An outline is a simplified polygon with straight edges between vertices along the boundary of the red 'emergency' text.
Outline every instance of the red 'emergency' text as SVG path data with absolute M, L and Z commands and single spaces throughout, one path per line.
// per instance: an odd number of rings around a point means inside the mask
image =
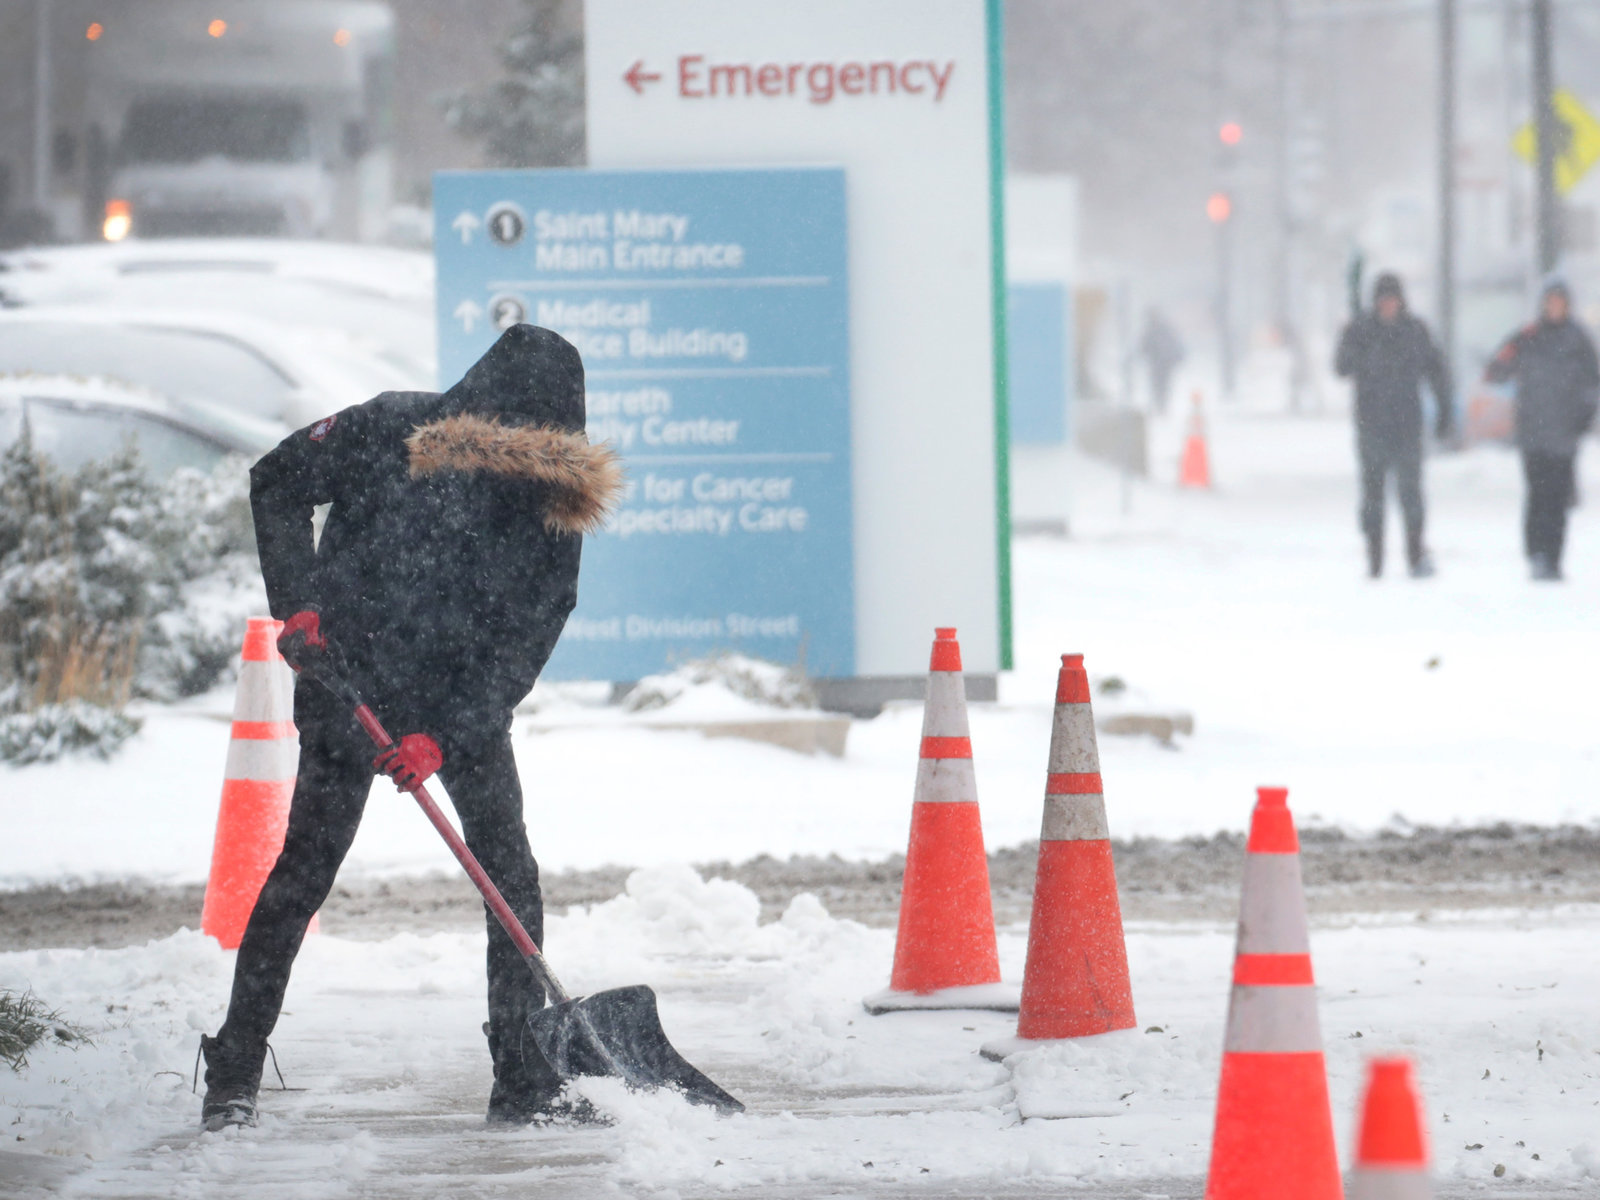
M 955 61 L 940 63 L 928 60 L 831 63 L 707 63 L 704 55 L 683 55 L 678 58 L 679 96 L 692 99 L 719 98 L 804 96 L 815 104 L 828 104 L 838 96 L 907 95 L 929 95 L 936 102 L 941 101 L 953 75 Z

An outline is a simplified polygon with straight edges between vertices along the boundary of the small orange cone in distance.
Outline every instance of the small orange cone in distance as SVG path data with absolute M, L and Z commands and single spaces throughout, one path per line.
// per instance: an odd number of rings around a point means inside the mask
M 293 719 L 294 674 L 275 647 L 281 624 L 268 618 L 250 618 L 245 638 L 211 866 L 202 912 L 201 931 L 217 939 L 224 949 L 237 949 L 260 891 L 282 848 L 297 771 L 298 741 Z
M 982 1008 L 1015 1011 L 1016 991 L 1001 984 L 987 864 L 980 821 L 959 644 L 954 628 L 939 628 L 933 645 L 895 952 L 889 989 L 863 1001 L 873 1014 L 907 1008 Z
M 1198 390 L 1192 394 L 1192 410 L 1189 429 L 1183 449 L 1179 474 L 1179 486 L 1187 488 L 1211 488 L 1211 478 L 1208 449 L 1202 407 L 1202 397 Z
M 1089 683 L 1081 654 L 1063 655 L 1059 676 L 1028 946 L 1017 1033 L 1019 1039 L 1054 1039 L 1087 1036 L 1133 1027 L 1136 1021 L 1101 778 Z
M 1370 1059 L 1367 1084 L 1362 1103 L 1356 1160 L 1347 1194 L 1350 1200 L 1431 1200 L 1434 1194 L 1429 1171 L 1427 1143 L 1421 1117 L 1421 1109 L 1410 1060 L 1403 1057 Z
M 1342 1196 L 1313 977 L 1296 831 L 1284 788 L 1260 788 L 1247 844 L 1236 955 L 1206 1195 L 1207 1200 L 1339 1200 Z

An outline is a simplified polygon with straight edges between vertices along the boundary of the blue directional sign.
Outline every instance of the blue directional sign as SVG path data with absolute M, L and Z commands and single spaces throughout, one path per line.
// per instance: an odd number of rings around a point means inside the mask
M 846 223 L 843 170 L 808 169 L 624 171 L 554 170 L 447 172 L 435 176 L 434 201 L 441 387 L 455 382 L 508 325 L 523 321 L 553 329 L 578 347 L 586 368 L 589 437 L 615 446 L 628 468 L 627 496 L 606 530 L 586 540 L 577 606 L 544 677 L 633 680 L 690 658 L 728 649 L 804 667 L 815 677 L 855 673 Z

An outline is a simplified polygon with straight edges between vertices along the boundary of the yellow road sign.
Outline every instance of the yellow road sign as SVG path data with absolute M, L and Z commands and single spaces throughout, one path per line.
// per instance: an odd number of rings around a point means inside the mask
M 1600 160 L 1600 121 L 1571 90 L 1558 89 L 1552 98 L 1558 128 L 1555 167 L 1555 181 L 1560 192 L 1566 195 Z M 1515 153 L 1531 163 L 1537 162 L 1537 135 L 1535 125 L 1530 123 L 1519 129 L 1513 139 Z

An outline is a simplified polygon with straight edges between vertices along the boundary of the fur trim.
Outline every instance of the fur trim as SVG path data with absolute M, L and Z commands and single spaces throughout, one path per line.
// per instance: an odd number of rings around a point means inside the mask
M 552 493 L 543 522 L 552 533 L 592 533 L 600 529 L 620 498 L 624 487 L 621 461 L 608 444 L 590 445 L 585 435 L 546 426 L 502 425 L 497 418 L 463 414 L 417 426 L 406 439 L 413 478 L 444 471 L 483 472 L 548 484 Z

